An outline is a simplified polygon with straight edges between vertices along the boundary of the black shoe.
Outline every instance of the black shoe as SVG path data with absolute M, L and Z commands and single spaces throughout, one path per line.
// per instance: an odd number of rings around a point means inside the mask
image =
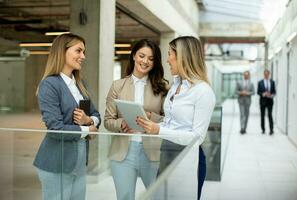
M 270 135 L 273 135 L 274 133 L 274 131 L 270 131 Z
M 262 134 L 265 134 L 265 130 L 262 130 Z
M 241 129 L 240 132 L 241 134 L 245 134 L 247 132 L 243 129 Z

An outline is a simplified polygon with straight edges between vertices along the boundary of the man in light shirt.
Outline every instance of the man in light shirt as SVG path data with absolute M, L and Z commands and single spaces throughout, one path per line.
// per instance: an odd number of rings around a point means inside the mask
M 249 71 L 245 71 L 243 74 L 243 80 L 239 82 L 237 82 L 236 87 L 236 93 L 238 97 L 238 100 L 240 112 L 240 125 L 241 127 L 240 132 L 241 134 L 245 134 L 249 115 L 249 111 L 251 102 L 251 96 L 254 95 L 254 86 L 252 82 L 250 80 L 250 73 Z
M 271 79 L 269 79 L 270 75 L 270 71 L 266 69 L 265 71 L 264 69 L 264 79 L 258 82 L 258 88 L 257 92 L 260 97 L 260 101 L 261 121 L 261 125 L 263 135 L 265 132 L 265 112 L 266 108 L 268 110 L 268 114 L 270 130 L 270 135 L 274 134 L 273 127 L 272 109 L 273 107 L 273 99 L 276 93 L 275 86 L 275 82 Z

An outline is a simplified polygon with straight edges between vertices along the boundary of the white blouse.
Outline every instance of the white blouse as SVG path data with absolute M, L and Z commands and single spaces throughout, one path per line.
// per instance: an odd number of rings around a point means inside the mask
M 212 89 L 206 82 L 200 81 L 192 85 L 191 83 L 186 80 L 182 80 L 182 82 L 179 94 L 175 94 L 178 87 L 181 82 L 180 76 L 179 78 L 178 76 L 174 78 L 173 86 L 170 89 L 164 102 L 164 108 L 165 116 L 163 122 L 159 123 L 160 127 L 159 133 L 162 138 L 173 142 L 182 145 L 187 145 L 197 136 L 199 145 L 202 144 L 205 138 L 207 131 L 216 102 L 214 93 Z M 166 135 L 174 135 L 178 137 L 166 137 Z
M 145 86 L 147 83 L 148 76 L 147 75 L 140 79 L 135 76 L 132 73 L 132 77 L 135 90 L 134 97 L 134 102 L 139 103 L 137 104 L 143 105 L 144 103 L 144 92 Z M 138 142 L 142 142 L 142 140 L 141 136 L 137 135 L 137 133 L 135 133 L 131 136 L 130 140 L 133 141 Z M 138 133 L 139 134 L 140 134 L 140 132 Z
M 79 103 L 79 101 L 84 99 L 76 85 L 76 82 L 74 77 L 72 74 L 72 78 L 68 77 L 68 76 L 61 72 L 60 71 L 60 75 L 66 84 L 74 98 L 78 105 Z M 94 126 L 97 126 L 99 122 L 99 120 L 98 118 L 94 116 L 90 116 L 94 123 Z M 87 126 L 80 126 L 81 130 L 82 131 L 87 132 L 89 131 L 89 127 Z M 85 136 L 88 134 L 83 134 L 81 135 Z

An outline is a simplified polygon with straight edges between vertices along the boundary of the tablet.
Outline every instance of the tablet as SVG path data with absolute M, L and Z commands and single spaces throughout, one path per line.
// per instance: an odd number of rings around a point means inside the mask
M 137 130 L 142 132 L 146 131 L 143 128 L 137 125 L 136 121 L 135 121 L 137 116 L 143 117 L 143 118 L 147 119 L 147 117 L 142 105 L 139 104 L 131 101 L 126 101 L 122 100 L 114 99 L 115 102 L 117 107 L 121 113 L 126 122 L 131 129 Z

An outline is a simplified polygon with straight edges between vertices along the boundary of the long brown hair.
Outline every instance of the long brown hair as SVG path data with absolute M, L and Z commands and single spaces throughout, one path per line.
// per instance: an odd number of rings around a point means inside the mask
M 142 39 L 134 44 L 130 54 L 128 66 L 126 68 L 125 74 L 126 76 L 130 76 L 133 72 L 134 68 L 134 60 L 133 58 L 138 50 L 144 47 L 147 47 L 151 49 L 153 53 L 153 67 L 149 72 L 148 77 L 152 85 L 152 87 L 154 95 L 159 95 L 160 93 L 165 96 L 167 93 L 168 89 L 167 85 L 168 81 L 164 78 L 164 71 L 163 66 L 161 60 L 161 53 L 160 49 L 153 41 L 146 39 Z
M 175 52 L 177 60 L 177 67 L 179 74 L 182 78 L 184 78 L 193 84 L 200 80 L 204 81 L 209 84 L 209 82 L 207 76 L 207 71 L 204 56 L 203 48 L 202 44 L 200 40 L 194 37 L 190 36 L 183 36 L 177 38 L 173 40 L 169 43 L 170 48 Z
M 71 34 L 63 34 L 56 37 L 53 42 L 50 51 L 47 61 L 45 71 L 42 80 L 49 76 L 55 75 L 59 75 L 62 71 L 66 61 L 65 57 L 67 49 L 80 42 L 82 42 L 85 46 L 85 40 L 80 36 L 73 34 L 69 33 Z M 76 83 L 79 89 L 83 94 L 86 97 L 90 96 L 89 95 L 86 89 L 82 83 L 80 71 L 78 70 L 73 70 L 73 75 L 76 81 Z M 37 95 L 38 93 L 38 88 L 36 93 Z

